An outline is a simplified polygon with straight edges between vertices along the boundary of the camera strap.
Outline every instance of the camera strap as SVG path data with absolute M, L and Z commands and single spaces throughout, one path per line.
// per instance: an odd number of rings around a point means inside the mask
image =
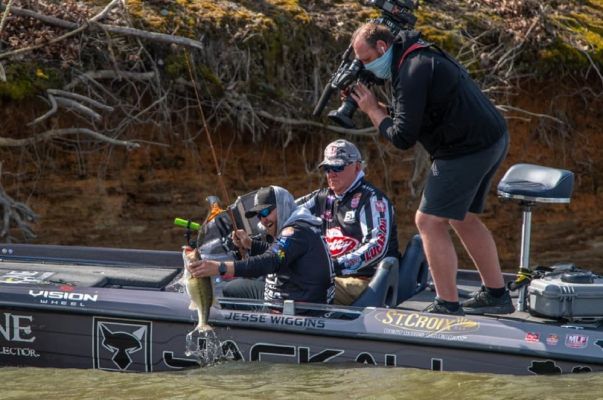
M 413 51 L 425 48 L 432 46 L 432 44 L 431 43 L 421 42 L 415 42 L 405 50 L 400 59 L 398 62 L 398 67 L 397 65 L 398 70 L 399 70 L 404 61 L 410 53 L 414 52 Z
M 424 40 L 420 40 L 414 43 L 405 50 L 400 59 L 397 66 L 398 70 L 399 70 L 407 56 L 414 51 L 430 47 L 432 47 L 439 51 L 441 55 L 456 66 L 462 72 L 462 76 L 465 77 L 469 75 L 465 68 L 457 61 L 449 55 L 443 50 L 438 46 L 433 43 L 422 41 Z

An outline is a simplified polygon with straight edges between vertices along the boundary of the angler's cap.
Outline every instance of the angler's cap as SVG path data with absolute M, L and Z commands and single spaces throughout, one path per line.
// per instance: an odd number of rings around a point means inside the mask
M 344 139 L 339 139 L 327 145 L 324 151 L 324 160 L 319 164 L 319 168 L 326 165 L 333 166 L 344 166 L 356 162 L 362 162 L 362 157 L 360 152 L 354 144 Z
M 245 217 L 250 218 L 255 217 L 258 213 L 260 211 L 266 208 L 271 207 L 276 208 L 276 196 L 274 190 L 271 186 L 260 188 L 256 193 L 254 199 L 254 206 L 245 212 Z

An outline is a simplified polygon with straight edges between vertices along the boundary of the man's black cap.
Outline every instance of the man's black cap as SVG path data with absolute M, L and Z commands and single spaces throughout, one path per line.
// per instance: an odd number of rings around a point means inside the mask
M 245 212 L 245 218 L 251 218 L 257 215 L 259 211 L 269 207 L 276 208 L 276 196 L 273 189 L 270 185 L 269 187 L 261 187 L 256 193 L 254 199 L 254 206 Z

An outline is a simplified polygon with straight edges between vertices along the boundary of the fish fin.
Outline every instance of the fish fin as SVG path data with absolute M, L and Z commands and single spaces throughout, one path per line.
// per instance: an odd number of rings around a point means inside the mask
M 204 332 L 213 331 L 214 329 L 210 325 L 206 324 L 199 324 L 196 329 L 200 332 Z
M 193 301 L 192 300 L 189 304 L 188 309 L 191 310 L 196 310 L 197 308 L 197 307 Z

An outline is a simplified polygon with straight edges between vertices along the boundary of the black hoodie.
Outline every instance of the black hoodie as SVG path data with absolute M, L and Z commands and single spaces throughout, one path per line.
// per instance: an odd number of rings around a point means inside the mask
M 410 52 L 400 66 L 401 55 L 414 43 L 428 44 L 421 41 L 419 32 L 403 31 L 395 39 L 392 59 L 392 88 L 393 95 L 391 117 L 385 118 L 379 126 L 379 133 L 399 148 L 408 149 L 417 142 L 421 143 L 433 159 L 444 158 L 452 158 L 484 149 L 495 143 L 507 130 L 505 121 L 489 100 L 469 76 L 465 69 L 449 56 L 434 46 L 430 46 Z

